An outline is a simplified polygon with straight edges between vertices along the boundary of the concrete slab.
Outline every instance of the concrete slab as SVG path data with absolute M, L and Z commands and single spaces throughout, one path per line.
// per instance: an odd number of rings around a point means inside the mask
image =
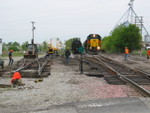
M 45 110 L 40 110 L 33 112 L 29 112 L 32 113 L 150 113 L 150 109 L 139 99 L 137 98 L 113 98 L 109 99 L 103 99 L 87 101 L 81 102 L 77 102 L 69 103 L 57 106 L 54 106 L 49 108 Z
M 75 110 L 77 109 L 73 106 L 65 106 L 61 105 L 63 106 L 59 105 L 61 106 L 50 107 L 49 109 L 45 110 L 37 110 L 39 111 L 29 112 L 30 113 L 79 113 Z

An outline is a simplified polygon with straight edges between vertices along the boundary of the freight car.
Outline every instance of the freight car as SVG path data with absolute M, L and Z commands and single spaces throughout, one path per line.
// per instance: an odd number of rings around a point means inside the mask
M 79 47 L 83 46 L 82 45 L 81 41 L 79 39 L 75 39 L 72 43 L 71 48 L 73 54 L 79 54 Z
M 101 51 L 101 36 L 97 34 L 90 34 L 87 38 L 83 45 L 84 45 L 85 51 L 88 53 L 92 53 L 96 54 Z

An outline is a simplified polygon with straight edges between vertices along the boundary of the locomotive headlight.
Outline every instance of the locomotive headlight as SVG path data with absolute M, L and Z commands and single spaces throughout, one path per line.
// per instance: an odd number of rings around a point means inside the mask
M 95 33 L 94 35 L 93 33 L 93 37 L 96 37 Z
M 92 47 L 89 48 L 92 49 Z
M 97 47 L 98 51 L 100 48 L 101 47 Z

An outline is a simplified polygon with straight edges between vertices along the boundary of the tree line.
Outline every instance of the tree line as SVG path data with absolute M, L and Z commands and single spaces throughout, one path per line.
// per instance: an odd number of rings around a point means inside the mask
M 102 49 L 106 51 L 115 52 L 123 52 L 125 47 L 127 47 L 131 50 L 129 51 L 138 50 L 142 47 L 142 36 L 141 36 L 139 27 L 133 24 L 125 25 L 121 24 L 114 29 L 109 36 L 104 37 L 102 40 Z M 3 51 L 8 51 L 12 49 L 12 50 L 17 51 L 26 51 L 27 49 L 28 41 L 25 42 L 21 44 L 20 44 L 17 42 L 15 42 L 3 43 Z M 38 45 L 38 50 L 44 52 L 46 52 L 48 48 L 49 44 L 45 41 L 43 43 Z M 74 40 L 77 39 L 81 39 L 76 37 L 75 38 L 71 38 L 66 41 L 65 44 L 65 48 L 71 49 L 71 45 Z
M 142 46 L 142 36 L 141 36 L 139 27 L 137 27 L 137 26 L 133 24 L 129 24 L 128 26 L 122 24 L 120 25 L 115 29 L 112 32 L 109 36 L 103 38 L 102 41 L 102 47 L 105 51 L 116 52 L 124 52 L 124 48 L 127 47 L 128 47 L 131 52 L 134 50 L 140 50 Z
M 26 51 L 27 49 L 27 47 L 29 43 L 27 40 L 26 42 L 25 42 L 21 44 L 17 42 L 9 42 L 7 43 L 3 42 L 2 49 L 2 51 L 7 51 L 11 50 L 18 51 Z M 45 41 L 41 44 L 38 44 L 38 51 L 46 52 L 48 49 L 49 44 Z
M 111 33 L 110 35 L 103 38 L 102 41 L 102 50 L 104 50 L 110 52 L 115 52 L 120 53 L 124 52 L 124 48 L 127 47 L 129 48 L 130 52 L 134 51 L 135 50 L 140 50 L 142 46 L 142 36 L 141 36 L 139 27 L 135 26 L 137 25 L 131 24 L 127 25 L 121 24 L 115 28 Z M 74 40 L 78 38 L 72 38 L 70 39 L 69 39 L 65 42 L 66 48 L 71 49 L 71 45 L 73 41 Z

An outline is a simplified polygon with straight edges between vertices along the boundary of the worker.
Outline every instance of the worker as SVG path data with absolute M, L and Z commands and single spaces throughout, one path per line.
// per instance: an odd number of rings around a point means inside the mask
M 13 86 L 17 86 L 18 84 L 18 86 L 22 85 L 22 80 L 21 79 L 22 77 L 20 72 L 15 72 L 13 75 L 11 82 L 11 83 Z
M 125 60 L 124 58 L 125 61 L 128 60 L 129 51 L 128 47 L 125 47 Z
M 147 59 L 149 59 L 150 55 L 150 47 L 147 51 Z
M 9 65 L 8 63 L 9 66 L 13 64 L 14 60 L 13 61 L 12 54 L 13 50 L 10 50 L 8 55 L 9 59 Z
M 69 63 L 69 60 L 70 52 L 68 48 L 65 52 L 66 60 L 67 63 Z

